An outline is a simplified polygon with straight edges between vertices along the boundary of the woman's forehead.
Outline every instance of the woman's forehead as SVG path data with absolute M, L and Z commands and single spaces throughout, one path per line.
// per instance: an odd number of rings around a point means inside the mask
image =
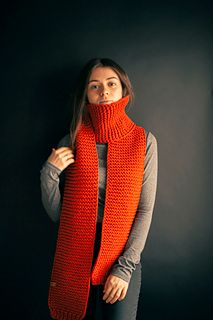
M 119 79 L 118 75 L 117 74 L 114 70 L 109 67 L 96 67 L 92 72 L 90 76 L 89 81 L 97 81 L 110 78 L 114 78 Z

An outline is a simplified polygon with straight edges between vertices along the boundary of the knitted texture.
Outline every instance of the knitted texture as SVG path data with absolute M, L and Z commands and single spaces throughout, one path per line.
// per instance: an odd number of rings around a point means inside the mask
M 125 107 L 129 100 L 129 95 L 111 104 L 87 104 L 89 119 L 80 126 L 76 140 L 76 154 L 75 161 L 65 169 L 65 184 L 55 253 L 49 290 L 48 303 L 52 318 L 60 320 L 84 319 L 86 312 L 91 282 L 94 285 L 104 284 L 113 265 L 122 252 L 128 239 L 137 209 L 141 191 L 144 171 L 144 163 L 146 148 L 146 137 L 144 128 L 136 125 L 125 113 Z M 92 264 L 96 231 L 98 204 L 98 156 L 95 142 L 108 142 L 106 191 L 104 213 L 102 225 L 101 245 L 94 266 Z

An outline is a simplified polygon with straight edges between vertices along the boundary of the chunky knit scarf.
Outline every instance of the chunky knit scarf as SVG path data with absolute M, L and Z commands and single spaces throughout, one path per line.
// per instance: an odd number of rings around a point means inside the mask
M 48 304 L 52 318 L 60 320 L 82 320 L 86 313 L 90 287 L 90 282 L 94 285 L 104 284 L 116 259 L 121 255 L 129 236 L 139 201 L 144 171 L 144 163 L 146 148 L 146 138 L 144 128 L 136 125 L 124 112 L 130 96 L 126 96 L 117 101 L 109 104 L 87 104 L 88 112 L 88 121 L 84 121 L 79 129 L 76 140 L 76 154 L 75 161 L 65 169 L 65 179 L 64 192 L 56 247 L 49 290 Z M 95 142 L 108 143 L 107 162 L 107 177 L 105 203 L 100 250 L 93 267 L 92 262 L 96 230 L 98 203 L 98 156 Z

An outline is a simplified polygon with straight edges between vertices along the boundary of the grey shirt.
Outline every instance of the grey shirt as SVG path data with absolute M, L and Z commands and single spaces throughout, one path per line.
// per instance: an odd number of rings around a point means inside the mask
M 124 250 L 116 262 L 111 268 L 110 273 L 121 278 L 129 283 L 132 273 L 140 262 L 142 252 L 144 248 L 150 227 L 155 200 L 157 187 L 158 163 L 158 158 L 157 141 L 154 135 L 150 131 L 146 132 L 147 141 L 146 148 L 146 153 L 144 167 L 144 174 L 141 193 L 139 202 L 135 217 L 129 237 Z M 40 171 L 41 193 L 42 202 L 45 209 L 50 218 L 55 222 L 59 222 L 60 217 L 63 191 L 65 178 L 64 172 L 46 160 L 43 165 Z M 107 143 L 96 143 L 99 162 L 99 179 L 98 212 L 97 223 L 102 223 L 105 199 L 106 173 Z M 69 134 L 67 134 L 58 143 L 57 148 L 64 146 L 65 147 L 69 147 Z

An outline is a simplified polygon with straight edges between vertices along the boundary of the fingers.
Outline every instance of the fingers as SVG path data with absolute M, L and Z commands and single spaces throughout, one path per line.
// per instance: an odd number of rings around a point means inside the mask
M 118 287 L 113 289 L 112 289 L 108 296 L 107 300 L 106 298 L 106 303 L 110 303 L 109 302 L 112 304 L 118 300 L 119 300 L 121 294 L 122 288 Z
M 69 149 L 61 151 L 55 150 L 53 150 L 56 155 L 60 158 L 62 159 L 63 158 L 69 156 L 74 158 L 74 155 L 72 151 L 68 148 Z
M 127 291 L 127 289 L 125 286 L 121 291 L 120 297 L 117 299 L 120 301 L 124 299 L 126 295 Z
M 57 149 L 52 148 L 53 151 L 56 157 L 57 158 L 64 161 L 67 161 L 71 159 L 74 159 L 74 155 L 72 150 L 70 149 L 72 148 L 66 147 L 62 147 L 64 148 L 60 148 L 56 150 Z
M 51 149 L 57 154 L 62 154 L 60 155 L 67 154 L 68 153 L 73 154 L 73 150 L 69 147 L 61 147 L 57 149 L 53 148 Z

